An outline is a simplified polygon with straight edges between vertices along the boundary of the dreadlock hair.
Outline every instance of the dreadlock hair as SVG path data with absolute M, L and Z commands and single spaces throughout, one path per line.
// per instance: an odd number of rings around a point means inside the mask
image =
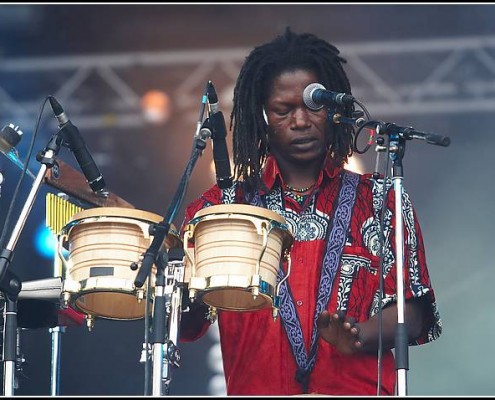
M 239 75 L 234 90 L 233 107 L 230 118 L 230 128 L 233 132 L 234 176 L 243 182 L 248 193 L 252 193 L 259 188 L 261 171 L 269 151 L 267 140 L 267 127 L 262 115 L 265 102 L 272 87 L 273 80 L 284 72 L 302 69 L 315 73 L 319 81 L 326 89 L 351 94 L 350 82 L 342 66 L 347 61 L 339 56 L 339 49 L 310 33 L 295 34 L 288 26 L 284 33 L 271 41 L 254 48 L 246 58 Z M 346 124 L 334 124 L 330 140 L 329 151 L 337 164 L 342 166 L 352 154 L 352 142 L 353 126 Z M 344 116 L 351 116 L 354 105 L 346 105 L 334 110 Z

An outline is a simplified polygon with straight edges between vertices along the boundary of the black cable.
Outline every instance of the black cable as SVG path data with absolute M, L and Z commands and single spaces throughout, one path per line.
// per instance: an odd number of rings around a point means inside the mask
M 365 106 L 360 100 L 356 99 L 354 99 L 354 103 L 358 104 L 366 116 L 367 122 L 356 131 L 354 135 L 354 140 L 353 147 L 355 152 L 359 154 L 363 154 L 367 151 L 368 151 L 371 146 L 372 141 L 370 137 L 367 145 L 363 150 L 359 150 L 357 146 L 357 142 L 359 135 L 363 129 L 369 125 L 368 123 L 371 122 L 371 117 L 369 112 Z
M 359 127 L 354 136 L 354 140 L 353 147 L 354 151 L 359 154 L 363 154 L 368 151 L 371 146 L 372 142 L 372 137 L 370 137 L 366 146 L 362 150 L 358 149 L 358 144 L 357 144 L 359 136 L 363 129 L 373 125 L 378 125 L 379 121 L 368 120 L 360 127 Z M 369 118 L 368 113 L 367 116 Z
M 367 109 L 361 101 L 357 99 L 354 99 L 354 103 L 358 104 L 365 114 L 368 120 L 371 119 L 370 114 Z
M 5 237 L 7 233 L 11 218 L 12 218 L 13 208 L 18 196 L 19 190 L 27 171 L 29 163 L 34 146 L 35 141 L 39 127 L 44 108 L 49 97 L 46 97 L 41 106 L 40 109 L 31 141 L 28 154 L 23 168 L 22 173 L 16 187 L 12 198 L 9 207 L 5 221 L 3 227 L 2 233 L 0 239 L 0 248 L 4 248 Z

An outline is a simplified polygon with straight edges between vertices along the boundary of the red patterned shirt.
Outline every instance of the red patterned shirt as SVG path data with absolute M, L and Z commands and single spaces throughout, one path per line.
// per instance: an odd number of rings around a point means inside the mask
M 290 249 L 291 269 L 288 279 L 291 306 L 300 325 L 302 338 L 290 326 L 285 328 L 281 316 L 273 321 L 271 308 L 253 311 L 217 311 L 224 370 L 228 395 L 295 395 L 304 393 L 301 385 L 295 378 L 298 367 L 293 349 L 299 340 L 306 353 L 303 358 L 308 359 L 314 330 L 323 260 L 327 249 L 326 239 L 335 222 L 334 213 L 342 184 L 343 169 L 335 167 L 328 161 L 314 188 L 302 203 L 292 194 L 282 190 L 283 181 L 275 159 L 269 156 L 262 177 L 266 189 L 259 193 L 264 200 L 264 206 L 280 214 L 287 222 L 294 240 Z M 343 245 L 342 255 L 333 279 L 328 303 L 325 308 L 330 311 L 341 310 L 358 322 L 367 320 L 378 312 L 379 308 L 396 301 L 394 190 L 390 189 L 387 195 L 384 228 L 384 293 L 380 303 L 379 278 L 380 261 L 379 254 L 380 244 L 379 240 L 383 179 L 377 180 L 368 175 L 359 175 L 349 226 Z M 348 355 L 341 354 L 330 344 L 316 336 L 314 360 L 308 383 L 308 393 L 335 395 L 377 395 L 377 355 L 363 353 Z M 405 299 L 427 296 L 432 308 L 422 334 L 412 345 L 422 344 L 436 339 L 441 334 L 441 323 L 427 269 L 421 231 L 407 193 L 403 193 L 404 273 Z M 238 184 L 223 191 L 215 185 L 186 208 L 185 222 L 191 221 L 197 211 L 208 206 L 225 203 L 247 203 Z M 386 350 L 382 358 L 381 394 L 394 395 L 396 371 L 392 351 Z M 205 323 L 204 328 L 193 340 L 203 335 L 210 323 Z

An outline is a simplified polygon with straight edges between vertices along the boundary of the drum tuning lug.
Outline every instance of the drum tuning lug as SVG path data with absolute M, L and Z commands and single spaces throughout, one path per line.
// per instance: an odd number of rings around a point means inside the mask
M 139 304 L 144 298 L 144 291 L 142 290 L 138 290 L 137 293 L 137 300 Z
M 209 310 L 207 316 L 208 321 L 212 324 L 216 322 L 217 318 L 217 310 L 215 307 L 211 307 L 210 305 Z
M 189 290 L 189 298 L 191 303 L 194 303 L 196 295 L 196 290 L 191 288 Z
M 256 300 L 256 299 L 259 294 L 259 287 L 253 287 L 251 290 L 253 297 L 254 300 Z
M 68 308 L 69 304 L 70 297 L 70 293 L 68 292 L 63 292 L 62 303 L 64 308 Z
M 94 326 L 94 317 L 91 315 L 86 315 L 86 324 L 89 332 L 91 332 L 93 330 Z
M 277 308 L 273 308 L 272 311 L 272 315 L 274 322 L 275 322 L 278 316 L 278 310 Z

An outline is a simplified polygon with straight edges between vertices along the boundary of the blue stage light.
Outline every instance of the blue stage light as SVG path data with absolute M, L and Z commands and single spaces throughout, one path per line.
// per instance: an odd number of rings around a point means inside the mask
M 46 226 L 44 222 L 36 229 L 34 236 L 34 244 L 35 248 L 40 255 L 46 258 L 53 259 L 56 250 L 57 242 L 55 234 Z

